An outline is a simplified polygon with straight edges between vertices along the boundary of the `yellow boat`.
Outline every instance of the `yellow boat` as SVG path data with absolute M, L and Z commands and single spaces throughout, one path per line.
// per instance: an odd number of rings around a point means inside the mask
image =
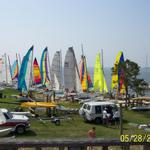
M 38 107 L 42 107 L 51 108 L 56 107 L 56 104 L 55 103 L 45 102 L 23 102 L 22 104 L 21 102 L 21 107 L 36 107 L 34 108 Z

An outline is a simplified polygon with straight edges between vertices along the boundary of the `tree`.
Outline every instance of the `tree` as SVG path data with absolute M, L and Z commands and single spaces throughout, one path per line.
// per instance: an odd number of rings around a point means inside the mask
M 136 63 L 128 59 L 126 60 L 122 63 L 119 63 L 118 66 L 118 70 L 121 69 L 123 70 L 124 74 L 124 81 L 126 96 L 126 101 L 129 98 L 131 93 L 128 91 L 135 92 L 136 94 L 136 96 L 143 95 L 144 93 L 145 87 L 148 86 L 148 82 L 147 84 L 145 80 L 144 82 L 144 79 L 139 79 L 138 77 L 140 73 L 140 66 Z M 112 70 L 113 72 L 113 67 Z
M 143 80 L 145 79 L 135 79 L 133 83 L 133 86 L 132 86 L 136 94 L 136 96 L 137 98 L 140 94 L 141 96 L 145 95 L 144 91 L 145 93 L 145 89 L 148 85 L 149 84 L 145 81 Z

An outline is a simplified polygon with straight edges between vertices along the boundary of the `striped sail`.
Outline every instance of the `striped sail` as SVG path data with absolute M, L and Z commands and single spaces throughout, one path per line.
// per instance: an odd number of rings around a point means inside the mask
M 40 69 L 36 58 L 35 57 L 33 64 L 33 78 L 34 84 L 40 84 L 41 82 L 41 78 Z
M 114 89 L 118 89 L 116 90 L 120 93 L 125 93 L 124 77 L 124 72 L 122 68 L 118 68 L 118 66 L 120 63 L 124 63 L 124 56 L 122 51 L 120 51 L 117 55 L 116 59 L 115 60 L 113 71 L 112 76 L 112 81 L 111 88 Z
M 41 80 L 43 85 L 48 86 L 50 85 L 50 77 L 49 73 L 50 75 L 50 70 L 48 60 L 48 51 L 47 46 L 43 51 L 41 59 L 40 66 Z
M 96 59 L 94 69 L 94 89 L 95 91 L 99 91 L 103 93 L 103 92 L 106 93 L 108 92 L 108 90 L 106 82 L 104 75 L 103 69 L 102 69 L 100 57 L 100 53 L 99 52 L 96 56 Z
M 12 80 L 18 79 L 19 70 L 18 61 L 19 60 L 15 60 L 11 68 L 11 72 Z
M 33 56 L 33 45 L 28 51 L 24 57 L 22 62 L 18 78 L 18 88 L 21 92 L 25 92 L 28 91 L 32 83 L 32 62 L 33 58 L 32 60 Z
M 82 90 L 85 92 L 90 90 L 93 86 L 90 75 L 87 70 L 86 60 L 85 56 L 82 55 L 81 57 L 80 68 L 80 79 L 82 87 Z

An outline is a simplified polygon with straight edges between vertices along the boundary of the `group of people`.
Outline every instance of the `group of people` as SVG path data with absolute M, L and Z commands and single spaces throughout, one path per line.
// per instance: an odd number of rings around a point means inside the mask
M 103 109 L 102 116 L 103 125 L 111 125 L 113 123 L 116 125 L 118 125 L 120 120 L 120 115 L 119 111 L 115 111 L 113 114 L 111 107 L 106 107 Z

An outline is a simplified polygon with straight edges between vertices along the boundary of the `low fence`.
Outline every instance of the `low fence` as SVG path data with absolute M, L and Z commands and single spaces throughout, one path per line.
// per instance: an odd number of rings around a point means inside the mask
M 32 140 L 14 139 L 0 139 L 0 150 L 23 150 L 28 148 L 31 150 L 44 150 L 50 148 L 54 148 L 55 146 L 55 150 L 88 150 L 89 145 L 90 146 L 95 146 L 100 148 L 96 148 L 96 150 L 108 150 L 110 146 L 120 146 L 119 150 L 120 149 L 123 150 L 130 150 L 130 147 L 134 145 L 142 145 L 142 150 L 150 150 L 150 142 L 144 142 L 140 143 L 136 142 L 120 142 L 120 140 L 116 139 L 97 139 L 91 140 L 87 139 L 73 140 L 36 140 Z M 111 148 L 111 149 L 116 150 L 112 148 Z M 135 150 L 137 150 L 136 148 Z

